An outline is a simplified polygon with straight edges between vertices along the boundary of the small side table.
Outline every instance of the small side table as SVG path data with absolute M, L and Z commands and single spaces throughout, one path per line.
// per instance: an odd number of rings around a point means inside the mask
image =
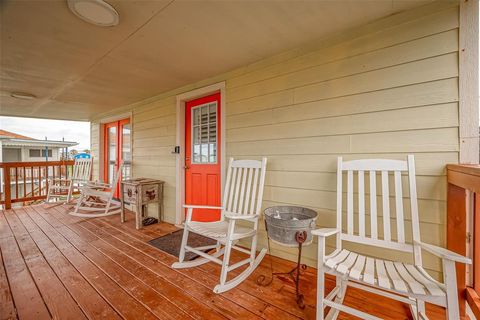
M 142 219 L 144 215 L 144 207 L 151 203 L 158 203 L 158 217 L 160 222 L 162 220 L 163 206 L 163 193 L 164 181 L 146 178 L 137 178 L 135 179 L 130 179 L 121 181 L 121 223 L 125 222 L 125 215 L 124 211 L 125 207 L 125 203 L 132 205 L 135 209 L 135 221 L 136 229 L 140 229 L 142 226 Z

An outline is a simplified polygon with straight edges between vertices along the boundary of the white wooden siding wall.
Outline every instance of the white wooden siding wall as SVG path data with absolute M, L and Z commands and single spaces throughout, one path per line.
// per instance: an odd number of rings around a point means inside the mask
M 263 207 L 279 204 L 290 204 L 310 207 L 319 211 L 318 225 L 335 226 L 336 157 L 343 154 L 345 160 L 373 157 L 403 159 L 410 153 L 416 155 L 418 191 L 422 241 L 444 246 L 446 218 L 445 164 L 459 162 L 458 104 L 458 6 L 445 2 L 439 2 L 430 6 L 393 16 L 322 42 L 275 56 L 215 78 L 211 82 L 226 80 L 227 138 L 227 157 L 252 158 L 269 157 Z M 175 95 L 208 84 L 203 81 L 133 106 L 134 127 L 133 158 L 135 176 L 146 176 L 165 180 L 165 210 L 167 222 L 175 222 L 175 156 L 170 154 L 175 144 Z M 439 261 L 427 254 L 424 264 L 437 279 L 440 275 L 441 266 Z M 273 245 L 274 254 L 293 259 L 296 251 Z M 364 253 L 387 258 L 397 254 L 376 249 L 361 249 Z M 314 265 L 316 251 L 313 245 L 304 249 L 305 261 Z M 405 217 L 410 216 L 408 199 L 404 198 Z M 266 245 L 264 231 L 259 245 Z M 370 221 L 367 202 L 366 224 Z M 411 231 L 406 228 L 406 240 L 411 236 Z M 395 200 L 391 199 L 390 206 L 395 207 Z

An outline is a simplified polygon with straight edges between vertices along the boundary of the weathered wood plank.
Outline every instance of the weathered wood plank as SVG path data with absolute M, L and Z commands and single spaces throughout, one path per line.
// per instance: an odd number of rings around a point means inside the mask
M 177 259 L 160 251 L 148 245 L 131 238 L 129 233 L 124 233 L 119 229 L 115 229 L 97 219 L 94 221 L 90 220 L 89 223 L 97 225 L 100 228 L 108 230 L 108 232 L 120 241 L 112 244 L 117 247 L 123 243 L 124 249 L 126 244 L 130 246 L 133 246 L 145 254 L 162 262 L 166 262 L 167 269 Z M 218 283 L 218 273 L 212 274 L 209 272 L 201 273 L 196 267 L 195 269 L 183 270 L 178 270 L 178 272 L 191 277 L 191 281 L 199 282 L 196 285 L 194 282 L 192 289 L 197 288 L 199 284 L 203 285 L 207 284 L 208 292 L 211 292 L 212 288 Z M 241 293 L 241 299 L 239 296 L 239 292 L 234 292 L 230 291 L 223 294 L 231 299 L 231 301 L 244 306 L 248 309 L 254 311 L 262 311 L 265 307 L 265 302 L 262 302 L 257 298 L 250 295 L 245 291 Z M 287 317 L 289 316 L 277 308 L 270 306 L 269 311 L 271 313 L 276 313 L 283 317 Z M 187 282 L 182 286 L 190 286 L 189 282 Z M 161 267 L 157 267 L 156 270 L 162 269 Z
M 167 271 L 166 278 L 176 284 L 181 283 L 183 288 L 189 287 L 192 294 L 199 290 L 198 286 L 203 286 L 207 288 L 200 288 L 202 292 L 201 298 L 205 301 L 216 300 L 219 295 L 212 295 L 211 289 L 218 283 L 218 276 L 207 272 L 202 272 L 197 269 L 181 270 L 177 271 L 191 278 L 189 280 L 176 277 L 171 278 L 172 271 L 169 267 L 176 259 L 166 254 L 165 256 L 168 262 L 166 268 L 162 265 L 152 269 L 156 272 L 162 271 L 162 274 Z M 266 318 L 266 314 L 279 316 L 286 319 L 293 316 L 286 313 L 278 308 L 268 304 L 255 297 L 251 296 L 246 292 L 227 292 L 223 294 L 235 303 L 232 309 L 232 305 L 227 301 L 217 304 L 222 306 L 220 310 L 230 318 L 243 318 L 243 315 L 232 313 L 232 311 L 237 309 L 236 304 L 241 305 L 252 312 Z M 127 231 L 123 228 L 123 224 L 119 223 L 117 219 L 109 219 L 108 223 L 103 218 L 104 222 L 98 226 L 87 226 L 92 233 L 98 234 L 107 229 L 111 232 L 125 232 L 126 234 L 143 242 L 143 238 Z M 139 253 L 130 248 L 131 243 L 128 245 L 119 241 L 111 244 L 115 247 L 120 246 L 128 251 L 129 255 L 137 257 Z M 152 262 L 158 265 L 158 261 L 152 260 L 147 260 L 143 265 L 150 266 Z M 150 246 L 145 246 L 154 253 L 156 250 Z M 139 262 L 147 257 L 141 254 Z M 253 317 L 248 312 L 245 316 L 248 318 Z M 87 224 L 82 223 L 81 226 L 86 228 Z M 96 221 L 89 221 L 93 224 L 97 225 Z M 111 238 L 108 238 L 108 242 L 111 243 Z M 144 232 L 145 228 L 139 232 Z
M 88 318 L 112 318 L 120 303 L 129 304 L 129 299 L 123 300 L 118 291 L 126 293 L 121 286 L 109 286 L 110 292 L 105 292 L 106 282 L 102 277 L 109 278 L 101 270 L 97 275 L 86 267 L 99 270 L 87 257 L 104 266 L 100 260 L 109 261 L 137 280 L 140 287 L 137 292 L 145 292 L 145 288 L 150 288 L 182 310 L 199 319 L 252 319 L 260 317 L 267 319 L 313 319 L 315 315 L 316 270 L 310 267 L 302 273 L 300 292 L 304 293 L 308 311 L 304 312 L 297 308 L 294 299 L 296 289 L 288 276 L 276 278 L 269 287 L 259 287 L 255 281 L 259 274 L 269 275 L 271 269 L 268 255 L 255 273 L 238 288 L 219 295 L 213 293 L 212 289 L 218 281 L 220 268 L 214 264 L 207 264 L 201 267 L 183 270 L 174 270 L 169 267 L 176 258 L 158 250 L 145 243 L 154 234 L 158 236 L 170 232 L 170 227 L 151 228 L 150 235 L 140 236 L 147 227 L 134 234 L 128 224 L 120 224 L 117 216 L 106 219 L 83 219 L 67 215 L 65 205 L 46 210 L 40 206 L 15 210 L 16 216 L 9 218 L 18 237 L 31 237 L 53 270 Z M 407 319 L 408 310 L 401 304 L 385 298 L 379 298 L 363 291 L 352 288 L 347 292 L 345 303 L 389 320 Z M 275 271 L 287 271 L 293 267 L 293 263 L 276 257 L 271 257 Z M 92 313 L 97 299 L 106 304 L 111 302 L 110 313 Z M 441 308 L 427 306 L 427 313 L 433 319 L 444 319 L 444 313 Z M 335 280 L 331 277 L 327 277 L 325 285 L 327 293 L 335 286 Z M 84 285 L 75 291 L 76 282 L 67 279 L 76 275 Z M 234 254 L 233 262 L 243 258 L 243 254 Z M 141 316 L 119 312 L 125 318 Z M 92 306 L 88 312 L 84 305 L 90 299 Z M 27 251 L 27 257 L 33 257 L 36 251 Z M 10 234 L 9 239 L 15 239 L 6 219 Z M 339 319 L 352 319 L 348 316 L 340 314 Z M 108 269 L 112 273 L 117 273 L 119 269 Z M 134 299 L 135 305 L 141 306 L 140 301 Z M 81 293 L 84 288 L 90 288 L 80 297 Z M 110 274 L 116 280 L 118 275 Z M 74 257 L 73 252 L 81 258 Z M 235 269 L 233 273 L 242 272 Z M 93 256 L 92 252 L 99 252 Z M 71 244 L 78 246 L 80 250 Z
M 17 318 L 17 315 L 8 281 L 4 266 L 2 253 L 0 249 L 0 320 L 15 319 Z
M 31 218 L 49 238 L 62 253 L 75 267 L 82 275 L 109 303 L 122 317 L 129 318 L 158 319 L 151 312 L 141 305 L 121 287 L 111 279 L 101 270 L 92 263 L 79 251 L 74 247 L 49 224 L 45 221 L 41 215 L 44 209 L 40 207 L 36 206 L 34 207 L 27 207 L 26 211 Z
M 210 281 L 205 282 L 212 285 L 207 288 L 199 282 L 206 279 L 206 277 L 197 278 L 199 272 L 193 269 L 178 272 L 170 268 L 170 264 L 174 262 L 174 257 L 165 260 L 166 253 L 160 254 L 163 259 L 155 259 L 151 253 L 158 253 L 158 250 L 146 244 L 128 236 L 113 228 L 98 221 L 88 221 L 87 224 L 82 224 L 83 227 L 99 232 L 98 226 L 113 236 L 105 240 L 113 246 L 120 246 L 130 256 L 135 256 L 136 260 L 154 267 L 152 269 L 165 276 L 169 281 L 178 285 L 192 295 L 208 304 L 213 309 L 217 310 L 231 319 L 249 319 L 257 317 L 248 309 L 237 306 L 242 302 L 234 300 L 230 301 L 222 297 L 222 295 L 215 295 L 212 291 L 214 284 Z M 192 278 L 185 277 L 184 274 L 191 274 Z M 92 228 L 89 224 L 97 226 Z
M 103 318 L 106 319 L 121 319 L 115 311 L 102 297 L 82 276 L 31 219 L 24 210 L 16 210 L 17 215 L 27 230 L 39 249 L 54 271 L 88 318 L 93 319 Z
M 24 260 L 36 284 L 49 311 L 53 318 L 62 319 L 86 319 L 86 317 L 51 268 L 21 222 L 13 211 L 10 211 L 10 214 L 6 214 L 5 216 L 12 230 Z
M 124 269 L 90 245 L 88 239 L 84 240 L 72 233 L 68 234 L 64 232 L 66 230 L 63 225 L 56 228 L 56 231 L 61 235 L 83 254 L 89 260 L 106 274 L 116 283 L 154 314 L 159 318 L 164 319 L 191 318 L 190 316 L 180 310 L 163 296 L 157 293 L 150 287 L 143 284 L 136 278 L 130 274 Z M 39 213 L 49 223 L 54 224 L 61 223 L 50 214 Z
M 11 236 L 0 238 L 0 249 L 2 253 L 4 265 L 8 281 L 10 285 L 11 292 L 17 311 L 19 319 L 50 319 L 51 316 L 43 300 L 41 295 L 36 286 L 34 280 L 30 274 L 20 251 L 10 229 L 4 231 Z M 0 223 L 6 225 L 6 220 L 5 215 L 14 213 L 1 211 L 0 214 Z
M 142 280 L 146 285 L 151 287 L 164 296 L 166 300 L 170 301 L 183 311 L 195 318 L 225 319 L 220 313 L 206 306 L 203 299 L 197 299 L 192 296 L 183 288 L 176 286 L 163 276 L 156 273 L 149 267 L 143 264 L 135 258 L 140 254 L 128 255 L 122 252 L 122 249 L 111 245 L 105 240 L 111 236 L 103 230 L 98 230 L 91 232 L 89 227 L 85 228 L 86 223 L 70 225 L 70 230 L 62 230 L 67 234 L 75 233 L 82 238 L 91 238 L 90 244 L 119 264 L 127 270 L 131 270 L 133 275 Z

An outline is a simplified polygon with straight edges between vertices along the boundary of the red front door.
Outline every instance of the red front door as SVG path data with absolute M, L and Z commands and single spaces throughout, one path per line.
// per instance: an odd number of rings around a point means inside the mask
M 104 182 L 111 182 L 118 168 L 119 163 L 123 160 L 124 164 L 121 179 L 125 179 L 130 177 L 131 157 L 130 138 L 131 134 L 130 119 L 124 119 L 122 120 L 104 124 Z M 118 183 L 113 197 L 119 198 L 119 184 Z
M 212 95 L 193 100 L 186 103 L 185 132 L 186 141 L 185 160 L 185 198 L 187 204 L 201 205 L 220 206 L 221 202 L 221 176 L 220 141 L 221 118 L 220 101 L 220 92 Z M 220 219 L 220 210 L 194 210 L 192 219 L 195 221 L 215 221 Z

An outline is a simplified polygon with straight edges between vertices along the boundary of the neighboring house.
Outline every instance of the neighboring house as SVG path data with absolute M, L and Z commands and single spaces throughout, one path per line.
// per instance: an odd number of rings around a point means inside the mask
M 46 140 L 40 140 L 18 134 L 4 130 L 0 130 L 0 162 L 18 162 L 41 161 L 57 161 L 61 159 L 62 155 L 68 153 L 68 148 L 77 145 L 77 142 Z

